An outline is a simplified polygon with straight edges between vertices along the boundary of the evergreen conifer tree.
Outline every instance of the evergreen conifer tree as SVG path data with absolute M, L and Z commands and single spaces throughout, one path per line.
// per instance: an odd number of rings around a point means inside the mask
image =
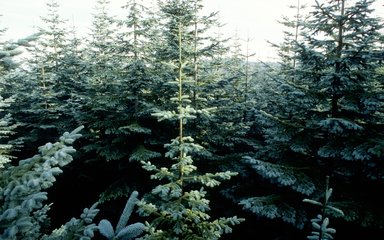
M 161 155 L 151 149 L 146 143 L 151 133 L 152 125 L 147 126 L 143 124 L 150 117 L 146 91 L 151 84 L 150 72 L 146 59 L 147 52 L 145 48 L 147 30 L 142 28 L 150 28 L 142 23 L 141 6 L 134 1 L 126 4 L 128 19 L 120 20 L 110 16 L 108 10 L 110 2 L 105 0 L 96 1 L 96 6 L 91 31 L 84 56 L 84 61 L 87 65 L 85 69 L 86 84 L 82 109 L 77 118 L 79 122 L 88 128 L 85 136 L 87 140 L 82 148 L 85 153 L 84 161 L 100 168 L 113 172 L 113 176 L 109 180 L 110 184 L 101 195 L 101 203 L 129 194 L 130 189 L 136 189 L 137 182 L 141 182 L 139 159 L 151 159 Z M 100 181 L 96 175 L 90 176 L 94 182 Z M 134 180 L 128 177 L 133 175 L 137 176 Z
M 13 100 L 10 98 L 3 99 L 3 94 L 4 88 L 0 87 L 0 169 L 4 168 L 4 164 L 9 163 L 12 158 L 10 154 L 12 146 L 8 141 L 8 138 L 15 126 L 12 126 L 10 114 L 5 112 L 5 109 L 8 108 Z M 7 49 L 4 42 L 1 41 L 1 38 L 6 29 L 0 29 L 0 82 L 2 87 L 5 82 L 4 77 L 8 71 L 10 67 L 9 61 L 8 59 L 13 55 Z
M 47 194 L 45 190 L 53 185 L 56 180 L 56 176 L 62 172 L 61 168 L 71 162 L 73 159 L 71 155 L 75 152 L 74 148 L 70 146 L 75 140 L 81 136 L 79 132 L 82 128 L 81 126 L 70 133 L 66 132 L 55 144 L 49 143 L 39 148 L 39 153 L 33 157 L 21 161 L 15 166 L 8 163 L 1 171 L 0 180 L 0 213 L 0 239 L 42 239 L 44 233 L 47 229 L 48 219 L 47 212 L 51 205 L 42 203 L 47 199 Z
M 294 201 L 301 196 L 311 196 L 316 199 L 320 198 L 321 180 L 326 175 L 330 175 L 334 180 L 338 195 L 334 195 L 335 205 L 344 211 L 346 220 L 358 222 L 364 226 L 382 226 L 382 213 L 375 188 L 365 186 L 382 186 L 382 166 L 383 148 L 383 91 L 381 67 L 383 56 L 379 49 L 381 24 L 380 19 L 373 17 L 370 0 L 347 1 L 343 0 L 316 1 L 308 19 L 301 27 L 302 36 L 293 45 L 294 53 L 291 59 L 295 59 L 295 68 L 285 68 L 279 74 L 285 78 L 275 78 L 280 81 L 277 98 L 271 98 L 275 102 L 270 102 L 271 110 L 256 110 L 257 121 L 262 128 L 263 144 L 255 154 L 244 158 L 245 162 L 263 178 L 276 186 L 275 191 L 268 191 L 270 195 L 259 193 L 259 196 L 244 199 L 241 204 L 250 211 L 272 218 L 278 217 L 299 227 L 303 227 L 307 217 L 298 201 Z
M 165 62 L 178 60 L 177 38 L 178 30 L 178 24 L 182 24 L 185 30 L 182 37 L 184 43 L 182 47 L 182 60 L 190 63 L 185 67 L 184 72 L 192 83 L 185 86 L 185 94 L 190 96 L 191 104 L 194 108 L 210 108 L 212 114 L 208 117 L 197 113 L 197 118 L 191 120 L 187 133 L 194 136 L 204 146 L 204 150 L 197 153 L 201 159 L 207 160 L 205 161 L 199 161 L 197 165 L 202 164 L 201 167 L 205 169 L 211 168 L 216 169 L 218 161 L 213 161 L 221 158 L 223 154 L 222 148 L 223 138 L 220 138 L 224 123 L 220 126 L 223 121 L 223 115 L 221 102 L 222 96 L 222 80 L 223 76 L 220 68 L 224 69 L 221 59 L 225 54 L 228 49 L 225 45 L 225 40 L 219 37 L 215 38 L 212 34 L 215 27 L 220 27 L 217 12 L 205 14 L 202 1 L 169 0 L 160 3 L 158 16 L 162 17 L 158 21 L 162 28 L 159 33 L 158 40 L 155 46 L 154 64 L 157 90 L 152 96 L 156 99 L 156 107 L 160 109 L 173 103 L 168 100 L 173 94 L 167 83 L 168 79 L 173 77 L 175 73 L 175 69 L 163 64 Z
M 31 151 L 41 144 L 50 141 L 50 136 L 57 135 L 59 131 L 65 131 L 68 117 L 64 108 L 61 96 L 65 95 L 63 92 L 66 88 L 61 89 L 62 81 L 59 76 L 64 70 L 62 65 L 66 43 L 66 32 L 64 23 L 59 14 L 59 4 L 54 0 L 47 2 L 47 7 L 48 13 L 46 17 L 42 18 L 45 25 L 35 35 L 39 37 L 34 41 L 29 43 L 26 49 L 30 51 L 27 61 L 22 68 L 13 75 L 13 91 L 18 93 L 14 116 L 17 121 L 24 124 L 19 132 L 31 132 L 24 140 Z
M 226 49 L 223 45 L 223 41 L 219 38 L 215 38 L 210 34 L 213 30 L 213 28 L 219 25 L 216 11 L 207 15 L 203 13 L 203 5 L 201 0 L 188 1 L 180 0 L 167 0 L 159 4 L 159 11 L 158 15 L 162 18 L 159 21 L 162 27 L 157 45 L 155 58 L 157 62 L 172 61 L 178 59 L 177 38 L 179 22 L 184 25 L 186 30 L 183 34 L 184 45 L 182 50 L 183 54 L 183 60 L 191 62 L 191 65 L 186 67 L 185 74 L 191 77 L 193 83 L 186 89 L 186 93 L 190 94 L 193 102 L 193 106 L 204 108 L 210 105 L 208 88 L 218 80 L 209 76 L 210 68 L 214 58 L 226 51 Z M 164 73 L 172 74 L 173 69 L 170 69 Z M 164 80 L 168 79 L 167 75 L 163 73 Z
M 85 50 L 82 45 L 82 39 L 78 37 L 75 26 L 74 25 L 68 35 L 68 41 L 63 50 L 63 56 L 61 64 L 61 69 L 57 74 L 57 76 L 60 80 L 60 90 L 58 97 L 61 103 L 64 112 L 61 117 L 63 122 L 62 127 L 69 128 L 76 127 L 77 125 L 81 125 L 81 115 L 85 113 L 85 107 L 87 99 L 87 90 L 88 84 L 87 80 L 88 68 L 88 63 L 86 57 Z
M 117 137 L 114 133 L 118 130 L 118 126 L 121 126 L 124 108 L 120 102 L 120 95 L 119 90 L 122 86 L 119 77 L 119 64 L 113 49 L 116 47 L 115 26 L 115 19 L 109 15 L 108 10 L 110 2 L 106 0 L 98 0 L 96 2 L 91 31 L 86 48 L 87 76 L 87 84 L 85 99 L 84 113 L 79 115 L 79 119 L 89 130 L 85 137 L 91 142 L 84 147 L 85 151 L 91 153 L 96 152 L 96 156 L 107 161 L 121 159 L 125 154 L 117 148 L 116 144 L 112 144 L 113 139 Z
M 328 240 L 333 239 L 332 234 L 336 234 L 336 229 L 328 227 L 329 223 L 329 219 L 328 215 L 330 215 L 329 212 L 333 212 L 344 216 L 344 212 L 337 208 L 333 207 L 330 198 L 334 189 L 329 188 L 329 176 L 327 176 L 326 179 L 325 189 L 323 201 L 321 202 L 309 199 L 304 199 L 303 202 L 312 203 L 310 204 L 316 205 L 321 207 L 321 213 L 316 216 L 318 217 L 311 219 L 313 230 L 310 236 L 307 237 L 308 239 L 313 240 Z
M 20 56 L 23 52 L 23 48 L 30 46 L 31 42 L 35 41 L 37 36 L 33 35 L 16 41 L 4 40 L 2 38 L 6 30 L 1 28 L 0 33 L 0 106 L 0 123 L 1 133 L 0 148 L 2 163 L 8 162 L 12 159 L 15 152 L 22 144 L 22 139 L 11 135 L 15 134 L 14 130 L 18 126 L 20 126 L 20 122 L 11 117 L 16 112 L 17 104 L 14 99 L 17 99 L 19 94 L 15 83 L 19 75 L 19 69 L 21 65 L 20 60 L 15 60 L 15 58 Z
M 122 100 L 126 106 L 130 106 L 126 109 L 125 124 L 121 128 L 130 139 L 140 139 L 143 141 L 135 141 L 135 146 L 132 146 L 133 150 L 130 154 L 130 161 L 138 161 L 144 159 L 150 160 L 161 155 L 151 148 L 151 134 L 154 127 L 147 123 L 153 119 L 150 115 L 155 101 L 151 95 L 156 91 L 154 86 L 155 78 L 152 67 L 153 61 L 151 54 L 152 48 L 151 42 L 155 42 L 156 37 L 155 24 L 156 21 L 153 16 L 153 12 L 141 1 L 137 0 L 127 2 L 124 8 L 127 12 L 127 17 L 118 23 L 125 30 L 118 34 L 118 53 L 122 63 L 120 77 L 122 80 L 122 85 L 121 90 L 124 96 Z
M 185 135 L 185 128 L 188 121 L 195 118 L 196 112 L 206 112 L 206 110 L 196 110 L 190 105 L 191 101 L 184 91 L 184 87 L 188 84 L 188 78 L 184 73 L 184 69 L 187 65 L 182 56 L 183 52 L 183 31 L 186 31 L 180 21 L 177 35 L 178 39 L 177 44 L 179 48 L 179 59 L 171 65 L 176 69 L 177 75 L 175 77 L 176 81 L 171 81 L 169 86 L 176 86 L 176 96 L 170 100 L 174 102 L 176 110 L 170 110 L 158 111 L 153 114 L 160 120 L 173 120 L 177 122 L 179 135 L 166 146 L 168 150 L 166 154 L 174 163 L 170 166 L 157 166 L 148 161 L 142 161 L 144 169 L 155 173 L 150 176 L 153 179 L 161 180 L 161 184 L 157 185 L 147 197 L 139 202 L 140 213 L 145 216 L 153 216 L 153 220 L 148 225 L 149 230 L 148 234 L 144 236 L 144 239 L 218 239 L 222 234 L 231 232 L 231 225 L 239 224 L 242 220 L 236 217 L 216 219 L 212 221 L 210 216 L 207 212 L 209 209 L 209 201 L 206 197 L 207 192 L 202 188 L 195 190 L 194 184 L 200 184 L 207 187 L 211 187 L 219 185 L 221 180 L 228 179 L 237 174 L 230 172 L 223 172 L 200 174 L 196 173 L 196 166 L 194 165 L 192 156 L 194 153 L 202 150 L 202 146 L 194 142 L 194 138 Z

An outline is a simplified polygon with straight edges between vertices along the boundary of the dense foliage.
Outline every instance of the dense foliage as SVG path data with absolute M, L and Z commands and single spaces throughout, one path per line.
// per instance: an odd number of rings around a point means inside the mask
M 128 0 L 125 6 L 126 16 L 120 19 L 109 13 L 109 0 L 96 0 L 91 26 L 87 35 L 80 37 L 59 14 L 59 1 L 49 0 L 42 25 L 34 35 L 15 41 L 4 40 L 6 29 L 0 31 L 0 239 L 133 239 L 139 237 L 146 239 L 257 239 L 297 238 L 322 239 L 357 237 L 371 238 L 376 234 L 383 234 L 384 221 L 383 198 L 376 193 L 384 187 L 384 63 L 382 21 L 371 8 L 373 0 L 315 0 L 313 6 L 294 6 L 297 16 L 284 18 L 281 23 L 286 26 L 285 36 L 280 43 L 273 43 L 281 59 L 276 63 L 251 62 L 252 53 L 247 49 L 243 52 L 239 40 L 227 41 L 221 35 L 217 12 L 205 14 L 202 0 L 160 0 L 152 7 L 139 0 Z M 55 144 L 57 136 L 69 129 L 77 129 L 70 133 L 66 132 Z M 71 218 L 82 212 L 79 219 Z M 135 222 L 128 225 L 128 218 Z

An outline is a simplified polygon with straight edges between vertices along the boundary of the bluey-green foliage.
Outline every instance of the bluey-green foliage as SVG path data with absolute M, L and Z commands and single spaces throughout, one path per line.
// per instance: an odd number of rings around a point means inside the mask
M 58 229 L 53 230 L 52 234 L 42 236 L 41 240 L 71 240 L 75 239 L 84 240 L 91 240 L 94 236 L 94 232 L 98 229 L 96 224 L 92 222 L 100 210 L 97 207 L 98 203 L 94 203 L 90 208 L 85 208 L 80 216 L 80 219 L 73 218 L 68 222 L 63 225 Z M 34 237 L 30 239 L 35 239 Z
M 4 164 L 10 162 L 13 157 L 10 152 L 14 151 L 21 144 L 21 140 L 9 139 L 15 133 L 14 131 L 18 124 L 12 117 L 10 113 L 12 109 L 11 104 L 15 102 L 16 94 L 9 92 L 8 88 L 10 84 L 13 72 L 19 67 L 19 63 L 13 59 L 23 53 L 22 47 L 28 47 L 32 41 L 36 40 L 37 34 L 15 41 L 3 41 L 2 37 L 6 29 L 0 29 L 0 169 L 4 167 Z
M 72 146 L 73 142 L 81 136 L 79 132 L 84 127 L 80 127 L 69 133 L 67 132 L 60 137 L 60 141 L 55 143 L 48 143 L 39 148 L 39 154 L 27 159 L 19 161 L 17 166 L 6 164 L 0 176 L 0 213 L 0 233 L 1 239 L 5 239 L 10 240 L 15 239 L 50 239 L 50 236 L 44 236 L 42 229 L 48 220 L 47 212 L 50 208 L 50 205 L 43 202 L 47 200 L 47 194 L 44 190 L 52 186 L 56 180 L 56 176 L 62 172 L 61 168 L 70 163 L 73 159 L 71 155 L 76 151 Z M 91 210 L 85 210 L 82 219 L 85 223 L 90 224 L 90 219 L 95 216 L 94 206 Z M 66 239 L 61 237 L 66 235 L 72 228 L 65 227 L 60 230 L 54 232 L 52 236 L 59 236 L 55 239 Z M 78 220 L 71 220 L 68 226 L 75 226 L 79 227 Z M 91 235 L 86 232 L 84 236 Z M 80 229 L 81 233 L 84 228 Z
M 174 163 L 169 167 L 164 166 L 158 167 L 150 162 L 142 161 L 143 167 L 152 173 L 151 178 L 162 182 L 154 188 L 149 195 L 138 203 L 139 207 L 139 213 L 144 216 L 152 216 L 153 220 L 148 225 L 148 233 L 142 238 L 147 239 L 218 239 L 222 234 L 232 232 L 231 225 L 239 224 L 243 220 L 236 217 L 224 218 L 220 218 L 212 221 L 210 215 L 206 212 L 210 210 L 209 204 L 209 200 L 205 198 L 207 193 L 203 187 L 196 190 L 190 185 L 197 183 L 207 187 L 213 187 L 219 185 L 221 180 L 229 179 L 237 174 L 232 172 L 223 172 L 200 174 L 196 173 L 196 167 L 193 163 L 192 154 L 202 150 L 202 146 L 194 142 L 193 138 L 189 136 L 184 136 L 185 130 L 185 126 L 189 120 L 196 118 L 196 112 L 205 110 L 196 110 L 188 104 L 192 103 L 188 95 L 185 94 L 183 88 L 189 82 L 184 73 L 184 69 L 188 63 L 183 61 L 182 54 L 182 37 L 184 33 L 183 23 L 179 22 L 177 38 L 178 38 L 178 57 L 175 64 L 169 64 L 175 68 L 176 76 L 176 81 L 169 82 L 171 86 L 176 86 L 176 96 L 171 99 L 176 105 L 176 110 L 159 110 L 153 114 L 160 120 L 172 120 L 177 121 L 179 134 L 177 138 L 173 139 L 170 143 L 165 145 L 168 150 L 165 156 L 171 159 Z
M 323 202 L 318 201 L 309 199 L 305 199 L 302 201 L 321 207 L 321 214 L 317 214 L 316 218 L 311 219 L 313 230 L 311 234 L 307 238 L 310 240 L 329 240 L 333 239 L 333 235 L 337 231 L 333 228 L 328 227 L 329 223 L 329 218 L 328 216 L 330 211 L 335 212 L 333 213 L 341 216 L 345 216 L 344 215 L 343 211 L 333 206 L 330 200 L 333 190 L 332 188 L 329 188 L 329 175 L 326 178 L 325 190 Z
M 137 201 L 138 191 L 133 191 L 130 196 L 122 213 L 118 222 L 115 231 L 110 221 L 105 219 L 101 220 L 98 226 L 99 232 L 109 240 L 116 239 L 114 240 L 124 239 L 128 240 L 133 239 L 139 236 L 145 229 L 145 225 L 141 223 L 135 223 L 127 225 L 128 222 L 135 205 L 136 205 Z
M 49 227 L 49 218 L 47 214 L 50 209 L 51 204 L 46 204 L 43 202 L 48 200 L 46 189 L 52 186 L 56 180 L 56 176 L 62 173 L 62 167 L 70 163 L 73 159 L 71 155 L 76 151 L 71 145 L 81 136 L 80 131 L 83 127 L 79 127 L 70 133 L 66 132 L 60 137 L 60 141 L 53 144 L 49 143 L 39 148 L 40 154 L 28 159 L 20 161 L 16 167 L 7 162 L 2 170 L 0 178 L 0 218 L 0 239 L 9 240 L 27 239 L 34 240 L 40 239 L 45 240 L 71 240 L 75 239 L 86 240 L 93 239 L 95 231 L 98 231 L 109 239 L 131 239 L 141 234 L 145 228 L 144 224 L 137 223 L 126 226 L 137 200 L 138 192 L 133 192 L 128 200 L 120 219 L 115 232 L 108 220 L 102 220 L 98 226 L 92 222 L 100 210 L 97 207 L 98 203 L 93 204 L 90 208 L 85 208 L 79 219 L 73 218 L 59 228 L 54 230 L 49 234 L 46 233 Z
M 43 19 L 45 26 L 36 33 L 34 38 L 28 38 L 22 41 L 17 41 L 23 43 L 24 50 L 28 51 L 27 58 L 29 59 L 20 66 L 16 71 L 12 71 L 7 78 L 8 82 L 7 87 L 7 93 L 14 95 L 17 100 L 13 106 L 11 113 L 16 122 L 20 124 L 19 132 L 25 143 L 25 151 L 33 152 L 35 148 L 44 143 L 54 141 L 54 137 L 68 129 L 72 129 L 81 124 L 76 123 L 71 126 L 65 126 L 70 110 L 65 108 L 66 99 L 62 98 L 64 90 L 59 88 L 63 82 L 59 76 L 64 70 L 62 63 L 64 55 L 64 49 L 66 45 L 66 31 L 63 25 L 65 21 L 62 20 L 58 13 L 59 6 L 56 1 L 53 0 L 47 3 L 49 15 Z M 27 132 L 30 134 L 21 134 Z
M 382 50 L 378 47 L 382 44 L 382 19 L 375 17 L 371 6 L 374 1 L 366 0 L 349 1 L 341 0 L 315 1 L 305 21 L 296 21 L 300 26 L 297 38 L 291 36 L 290 40 L 282 45 L 280 51 L 290 51 L 282 53 L 285 62 L 276 75 L 272 75 L 271 92 L 262 103 L 255 105 L 255 130 L 259 131 L 261 137 L 259 146 L 255 148 L 255 153 L 243 158 L 244 163 L 267 183 L 274 186 L 266 191 L 244 196 L 242 203 L 245 209 L 270 217 L 278 217 L 299 227 L 303 227 L 309 217 L 297 199 L 314 197 L 319 194 L 322 180 L 318 177 L 329 175 L 336 179 L 338 189 L 343 189 L 342 193 L 335 193 L 334 199 L 338 199 L 338 194 L 342 195 L 345 200 L 343 208 L 346 220 L 359 222 L 363 226 L 383 226 L 383 213 L 378 203 L 376 192 L 377 187 L 364 187 L 367 183 L 384 184 L 381 180 L 384 174 L 382 170 L 383 146 L 383 90 L 381 69 L 383 62 Z M 361 186 L 359 192 L 349 186 L 352 185 Z M 368 201 L 370 208 L 365 208 Z
M 5 111 L 10 105 L 13 100 L 9 98 L 10 99 L 3 99 L 0 94 L 0 170 L 3 168 L 5 164 L 10 162 L 12 158 L 11 153 L 13 147 L 11 143 L 9 143 L 8 139 L 9 137 L 12 133 L 16 126 L 16 125 L 12 124 L 12 119 L 10 114 L 4 114 Z M 0 92 L 1 94 L 1 90 L 0 88 Z

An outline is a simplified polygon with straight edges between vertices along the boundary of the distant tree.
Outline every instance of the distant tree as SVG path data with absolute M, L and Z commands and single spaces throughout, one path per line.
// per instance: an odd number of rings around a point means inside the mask
M 177 38 L 178 24 L 181 23 L 184 25 L 186 30 L 182 37 L 185 44 L 182 49 L 183 53 L 183 59 L 191 62 L 191 65 L 186 68 L 185 73 L 195 82 L 187 90 L 190 95 L 194 106 L 204 107 L 204 105 L 209 105 L 207 97 L 210 92 L 203 89 L 208 89 L 210 84 L 218 79 L 205 78 L 209 72 L 210 65 L 209 62 L 219 55 L 224 53 L 226 49 L 223 44 L 223 40 L 216 38 L 211 35 L 213 28 L 219 25 L 216 11 L 206 15 L 202 12 L 204 7 L 201 0 L 188 1 L 180 0 L 167 0 L 159 4 L 159 23 L 162 27 L 160 34 L 158 43 L 156 45 L 156 53 L 155 58 L 157 62 L 171 61 L 178 59 Z
M 63 127 L 71 128 L 81 125 L 81 117 L 85 112 L 84 108 L 85 108 L 88 98 L 87 100 L 88 78 L 87 79 L 88 71 L 88 63 L 86 57 L 86 50 L 82 45 L 83 40 L 77 36 L 76 28 L 73 26 L 72 30 L 69 31 L 68 36 L 67 43 L 63 51 L 64 52 L 61 64 L 61 69 L 57 74 L 58 79 L 60 79 L 60 90 L 58 97 L 62 105 L 62 107 L 65 111 L 63 117 Z
M 147 61 L 149 49 L 147 43 L 151 25 L 146 25 L 147 9 L 136 1 L 130 1 L 123 7 L 128 10 L 126 19 L 120 20 L 108 14 L 109 1 L 101 0 L 96 2 L 96 5 L 92 27 L 85 55 L 87 86 L 84 96 L 85 102 L 83 109 L 78 118 L 81 123 L 85 125 L 88 131 L 85 135 L 87 141 L 82 149 L 86 155 L 86 162 L 114 172 L 113 177 L 107 180 L 111 182 L 107 188 L 102 190 L 100 203 L 129 194 L 129 189 L 137 189 L 138 182 L 142 184 L 140 179 L 145 176 L 140 173 L 141 169 L 138 162 L 143 159 L 148 160 L 161 156 L 150 144 L 151 128 L 156 128 L 150 123 L 154 122 L 149 110 L 152 106 L 148 99 L 152 86 L 151 70 Z M 138 178 L 132 179 L 127 176 L 134 174 Z M 95 182 L 99 181 L 96 176 L 91 176 Z

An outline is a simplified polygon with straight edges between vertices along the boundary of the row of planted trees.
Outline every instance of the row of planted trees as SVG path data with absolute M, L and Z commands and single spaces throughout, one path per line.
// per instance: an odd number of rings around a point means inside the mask
M 204 15 L 202 1 L 166 0 L 149 7 L 139 1 L 128 1 L 125 7 L 127 14 L 126 19 L 117 19 L 108 14 L 108 0 L 97 0 L 90 34 L 84 39 L 78 38 L 74 30 L 68 32 L 60 16 L 58 3 L 54 0 L 47 3 L 48 13 L 43 20 L 45 24 L 36 35 L 14 42 L 0 42 L 0 70 L 3 116 L 1 124 L 3 136 L 0 183 L 1 201 L 0 226 L 4 238 L 17 223 L 36 222 L 42 229 L 34 234 L 20 227 L 14 238 L 39 239 L 97 200 L 104 218 L 117 218 L 121 209 L 110 208 L 136 190 L 144 195 L 138 209 L 148 223 L 146 237 L 157 239 L 216 239 L 242 221 L 232 215 L 248 216 L 231 237 L 247 234 L 265 239 L 285 235 L 289 238 L 308 236 L 308 231 L 295 232 L 289 225 L 301 229 L 310 227 L 310 220 L 321 210 L 306 205 L 302 200 L 323 206 L 320 217 L 313 222 L 323 224 L 327 215 L 333 217 L 341 230 L 340 237 L 367 236 L 367 229 L 379 231 L 383 224 L 382 199 L 376 194 L 383 186 L 383 116 L 384 105 L 381 20 L 373 15 L 370 7 L 373 1 L 363 0 L 349 0 L 316 1 L 303 16 L 299 5 L 296 18 L 283 22 L 290 27 L 283 42 L 275 45 L 281 58 L 279 63 L 249 63 L 239 49 L 229 47 L 219 34 L 220 28 L 216 13 Z M 85 211 L 78 222 L 73 221 L 64 225 L 68 233 L 84 236 L 98 228 L 90 223 L 97 213 L 95 206 Z M 63 137 L 53 149 L 50 144 L 40 148 L 40 157 L 19 161 L 34 154 L 38 146 L 55 140 L 60 133 L 84 125 L 81 139 L 76 142 L 75 161 L 70 164 L 72 151 L 64 147 L 78 138 L 77 131 Z M 129 235 L 123 215 L 133 209 L 124 212 L 115 232 L 106 220 L 99 224 L 100 233 L 110 238 Z M 52 169 L 58 164 L 64 171 L 48 194 L 54 206 L 42 205 L 46 198 L 37 194 L 52 185 L 58 172 Z M 325 239 L 332 231 L 325 226 L 316 229 L 312 239 Z M 277 227 L 264 236 L 252 230 L 265 224 Z M 324 186 L 326 176 L 330 176 L 331 184 L 336 191 L 329 202 L 330 190 Z M 206 190 L 229 178 L 230 181 L 212 191 Z M 37 188 L 33 181 L 35 177 L 46 187 Z M 28 53 L 15 60 L 21 47 Z M 361 226 L 356 231 L 344 230 L 351 225 Z M 47 213 L 52 218 L 51 227 L 46 224 Z M 55 231 L 48 239 L 59 237 L 60 231 Z M 47 174 L 41 171 L 40 164 L 46 167 Z M 21 173 L 30 174 L 21 181 Z M 43 165 L 50 158 L 57 159 Z M 38 210 L 40 218 L 32 214 Z M 26 186 L 16 191 L 17 185 Z M 19 199 L 26 198 L 30 205 Z M 137 224 L 136 231 L 144 225 Z

